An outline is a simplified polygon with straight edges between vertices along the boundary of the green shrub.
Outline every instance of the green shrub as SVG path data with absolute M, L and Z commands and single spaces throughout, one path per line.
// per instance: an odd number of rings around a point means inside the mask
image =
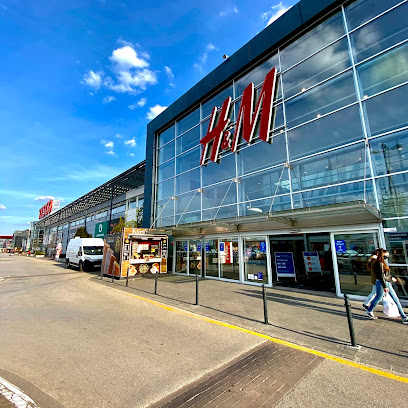
M 35 255 L 44 255 L 44 252 L 40 251 L 35 251 Z

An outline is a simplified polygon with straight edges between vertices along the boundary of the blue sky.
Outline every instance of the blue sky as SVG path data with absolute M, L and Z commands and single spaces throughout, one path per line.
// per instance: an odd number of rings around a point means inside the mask
M 231 55 L 267 25 L 272 20 L 285 12 L 297 0 L 244 2 L 240 1 L 157 1 L 153 2 L 100 0 L 0 0 L 0 175 L 0 235 L 11 234 L 17 229 L 27 229 L 29 221 L 38 220 L 38 209 L 52 197 L 61 201 L 61 205 L 65 205 L 144 159 L 145 155 L 145 131 L 148 122 L 222 62 L 222 54 Z

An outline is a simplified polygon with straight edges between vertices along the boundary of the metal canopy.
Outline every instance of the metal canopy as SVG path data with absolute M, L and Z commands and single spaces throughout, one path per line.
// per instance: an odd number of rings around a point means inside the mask
M 145 160 L 122 173 L 69 204 L 54 213 L 51 214 L 36 222 L 36 226 L 41 228 L 58 222 L 74 215 L 82 211 L 85 211 L 120 195 L 144 185 L 145 165 Z
M 252 215 L 240 217 L 187 224 L 177 227 L 163 227 L 159 229 L 175 236 L 233 232 L 243 232 L 269 230 L 280 230 L 284 229 L 295 230 L 301 228 L 321 227 L 363 224 L 377 222 L 381 222 L 381 213 L 375 208 L 363 201 L 354 201 L 350 202 L 290 210 L 267 214 Z

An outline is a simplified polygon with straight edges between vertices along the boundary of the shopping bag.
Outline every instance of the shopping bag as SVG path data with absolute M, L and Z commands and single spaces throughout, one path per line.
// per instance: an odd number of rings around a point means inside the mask
M 391 318 L 395 318 L 400 316 L 398 308 L 396 304 L 393 300 L 389 294 L 385 294 L 383 298 L 383 312 L 386 317 Z

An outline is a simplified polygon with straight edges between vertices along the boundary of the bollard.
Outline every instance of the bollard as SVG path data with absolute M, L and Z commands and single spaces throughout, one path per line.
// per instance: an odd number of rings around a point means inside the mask
M 102 281 L 103 279 L 103 269 L 101 264 L 100 273 L 100 277 Z
M 114 283 L 114 268 L 112 271 L 112 283 Z
M 157 295 L 157 287 L 158 277 L 158 273 L 156 273 L 155 276 L 155 281 L 154 294 Z
M 195 305 L 199 306 L 197 305 L 199 305 L 198 300 L 198 281 L 199 283 L 198 278 L 198 274 L 196 274 L 196 300 Z
M 348 295 L 346 294 L 344 294 L 345 304 L 348 322 L 349 329 L 351 341 L 351 346 L 354 347 L 358 347 L 356 343 L 354 330 L 352 317 L 351 308 L 349 301 Z
M 127 268 L 126 281 L 126 287 L 128 287 L 129 279 L 129 268 Z
M 263 297 L 264 315 L 264 322 L 265 324 L 269 324 L 268 319 L 267 303 L 266 292 L 265 284 L 262 284 L 262 293 Z

